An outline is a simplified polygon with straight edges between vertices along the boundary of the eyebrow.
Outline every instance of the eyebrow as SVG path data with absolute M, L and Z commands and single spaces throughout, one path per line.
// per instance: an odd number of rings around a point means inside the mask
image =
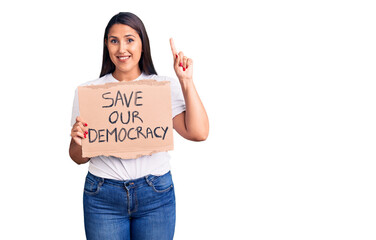
M 135 36 L 131 34 L 128 34 L 123 37 L 131 37 L 129 36 L 135 37 Z M 113 36 L 109 36 L 109 38 L 117 38 L 119 37 Z

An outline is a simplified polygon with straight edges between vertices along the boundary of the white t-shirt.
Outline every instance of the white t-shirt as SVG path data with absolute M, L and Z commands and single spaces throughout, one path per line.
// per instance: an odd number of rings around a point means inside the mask
M 110 156 L 99 156 L 91 158 L 89 164 L 89 172 L 99 177 L 120 180 L 126 180 L 139 178 L 150 174 L 157 175 L 162 175 L 166 173 L 170 170 L 170 154 L 167 152 L 160 152 L 147 156 L 143 156 L 136 159 L 123 159 Z M 167 77 L 155 75 L 146 75 L 143 73 L 135 80 L 152 79 L 159 81 L 170 81 L 171 91 L 171 95 L 172 117 L 174 117 L 185 110 L 185 102 L 179 82 L 175 79 Z M 98 79 L 81 84 L 80 86 L 94 85 L 98 85 L 113 82 L 119 82 L 110 73 Z M 76 117 L 80 115 L 79 111 L 78 90 L 76 89 L 74 101 L 73 105 L 71 126 L 73 126 L 76 121 Z

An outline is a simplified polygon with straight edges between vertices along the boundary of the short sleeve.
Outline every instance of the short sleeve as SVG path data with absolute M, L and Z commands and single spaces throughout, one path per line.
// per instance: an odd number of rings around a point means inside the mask
M 169 82 L 170 80 L 171 94 L 171 98 L 172 114 L 172 118 L 173 118 L 177 115 L 186 110 L 186 106 L 185 103 L 184 98 L 180 84 L 177 79 L 172 78 L 168 78 Z
M 72 127 L 75 124 L 76 120 L 76 118 L 80 115 L 79 110 L 78 92 L 78 90 L 76 87 L 75 94 L 73 104 L 72 110 L 71 125 Z

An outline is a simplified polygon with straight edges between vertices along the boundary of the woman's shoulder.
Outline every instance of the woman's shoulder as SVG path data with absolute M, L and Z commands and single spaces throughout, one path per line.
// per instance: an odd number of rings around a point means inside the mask
M 154 75 L 156 74 L 149 75 L 143 74 L 142 78 L 140 79 L 150 79 L 160 81 L 169 81 L 170 83 L 170 87 L 172 94 L 173 98 L 175 98 L 178 96 L 180 99 L 183 96 L 181 90 L 182 92 L 178 79 L 174 78 L 175 77 L 166 76 Z
M 150 79 L 160 81 L 175 81 L 177 80 L 173 78 L 168 76 L 162 76 L 154 74 L 148 75 L 144 73 L 143 72 L 142 79 Z

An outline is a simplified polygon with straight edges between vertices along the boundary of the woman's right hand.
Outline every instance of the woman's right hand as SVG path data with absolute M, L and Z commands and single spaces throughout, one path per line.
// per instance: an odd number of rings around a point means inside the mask
M 71 132 L 71 136 L 74 141 L 77 145 L 82 146 L 82 139 L 87 137 L 88 132 L 87 125 L 79 115 L 76 119 L 76 123 L 73 126 Z

